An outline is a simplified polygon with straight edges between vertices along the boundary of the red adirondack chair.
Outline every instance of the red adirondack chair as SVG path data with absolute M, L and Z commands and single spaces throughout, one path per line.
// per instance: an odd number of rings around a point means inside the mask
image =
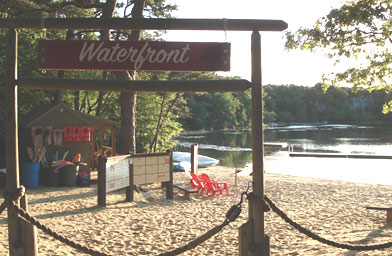
M 214 196 L 216 192 L 217 193 L 222 194 L 223 190 L 226 190 L 227 195 L 229 195 L 228 186 L 227 188 L 227 183 L 222 183 L 211 180 L 207 174 L 201 174 L 202 184 L 203 182 L 206 187 L 207 191 L 207 196 L 211 191 L 211 196 Z
M 190 171 L 186 170 L 184 170 L 185 174 L 189 177 L 190 181 L 190 184 L 191 188 L 197 188 L 198 186 L 198 184 L 196 180 L 193 180 L 192 176 Z
M 186 172 L 189 177 L 190 175 L 190 185 L 192 188 L 196 188 L 201 194 L 206 190 L 206 186 L 205 183 L 200 180 L 199 176 L 198 176 L 191 172 Z

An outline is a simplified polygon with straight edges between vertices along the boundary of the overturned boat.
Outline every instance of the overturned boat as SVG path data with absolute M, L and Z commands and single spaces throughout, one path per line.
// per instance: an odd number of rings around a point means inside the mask
M 173 152 L 173 162 L 176 162 L 181 164 L 182 165 L 187 166 L 186 162 L 187 164 L 188 162 L 190 167 L 191 157 L 191 153 L 185 152 Z M 202 155 L 198 155 L 198 167 L 201 168 L 209 167 L 217 165 L 219 162 L 219 160 L 206 156 Z

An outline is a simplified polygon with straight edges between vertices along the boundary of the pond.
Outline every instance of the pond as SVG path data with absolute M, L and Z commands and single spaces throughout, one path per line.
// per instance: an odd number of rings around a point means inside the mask
M 297 125 L 277 126 L 266 128 L 264 132 L 264 142 L 284 142 L 292 146 L 295 152 L 353 153 L 387 155 L 392 155 L 392 129 L 385 127 L 378 127 L 336 124 L 303 124 Z M 362 182 L 368 182 L 380 184 L 392 184 L 384 177 L 392 171 L 392 160 L 359 159 L 335 159 L 309 158 L 303 159 L 288 157 L 287 152 L 276 153 L 276 148 L 266 146 L 265 170 L 269 172 L 296 175 L 301 176 L 338 179 Z M 199 144 L 199 154 L 206 155 L 220 160 L 220 165 L 224 166 L 242 168 L 252 162 L 251 151 L 252 136 L 249 130 L 202 132 L 185 133 L 178 138 L 177 151 L 189 151 L 191 145 L 195 143 Z M 377 179 L 372 178 L 368 175 L 377 176 Z

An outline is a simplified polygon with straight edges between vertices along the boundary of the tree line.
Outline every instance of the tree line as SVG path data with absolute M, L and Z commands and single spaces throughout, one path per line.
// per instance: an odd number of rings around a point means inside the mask
M 175 145 L 173 139 L 183 130 L 208 130 L 249 128 L 251 124 L 251 100 L 250 91 L 227 93 L 132 93 L 77 91 L 60 90 L 56 91 L 18 89 L 18 112 L 21 117 L 33 109 L 46 104 L 62 102 L 81 112 L 122 122 L 122 126 L 117 135 L 121 148 L 116 152 L 150 152 L 163 151 Z M 384 123 L 392 121 L 390 114 L 384 114 L 392 109 L 388 93 L 390 68 L 391 54 L 385 51 L 385 45 L 378 45 L 379 53 L 370 56 L 370 67 L 362 70 L 351 69 L 336 76 L 336 81 L 331 78 L 330 83 L 336 83 L 340 80 L 354 85 L 355 93 L 349 88 L 338 88 L 332 86 L 325 92 L 326 84 L 307 87 L 288 85 L 269 85 L 264 87 L 264 120 L 265 124 L 299 122 L 377 122 Z M 160 40 L 161 32 L 125 31 L 46 30 L 19 30 L 19 63 L 18 68 L 19 77 L 47 77 L 114 80 L 120 79 L 159 80 L 188 80 L 223 79 L 214 73 L 172 72 L 111 72 L 91 71 L 87 72 L 67 71 L 52 71 L 42 72 L 37 69 L 36 52 L 38 41 L 42 39 L 93 40 Z M 103 1 L 71 0 L 18 0 L 0 2 L 0 18 L 28 17 L 33 18 L 51 17 L 130 18 L 155 17 L 168 18 L 177 7 L 162 0 L 147 1 L 139 0 L 122 2 L 114 0 Z M 391 14 L 390 1 L 382 0 L 378 6 L 369 1 L 359 1 L 361 13 L 348 11 L 358 7 L 353 3 L 346 4 L 319 21 L 322 26 L 287 34 L 286 48 L 316 49 L 333 44 L 335 56 L 355 56 L 360 53 L 359 49 L 350 53 L 350 38 L 359 44 L 368 45 L 369 41 L 361 41 L 361 33 L 373 38 L 380 42 L 390 42 L 390 26 L 381 26 L 381 32 L 374 30 L 380 26 L 370 26 L 370 31 L 359 31 L 358 36 L 350 37 L 352 29 L 346 31 L 347 38 L 336 42 L 334 34 L 340 27 L 344 32 L 347 25 L 336 21 L 354 21 L 362 17 L 366 26 L 373 16 L 379 18 L 379 24 L 389 23 Z M 5 122 L 5 76 L 3 68 L 0 73 L 0 156 L 4 156 L 5 146 L 4 138 Z M 0 66 L 4 67 L 6 48 L 6 31 L 0 29 Z M 359 86 L 361 84 L 375 86 Z M 377 37 L 381 33 L 384 37 Z M 363 89 L 367 87 L 371 92 Z M 375 8 L 374 12 L 369 11 Z
M 313 87 L 309 87 L 292 85 L 268 85 L 264 86 L 264 123 L 268 125 L 275 123 L 300 123 L 317 122 L 340 123 L 371 123 L 386 124 L 392 122 L 392 114 L 388 112 L 385 105 L 390 99 L 390 95 L 383 90 L 374 90 L 370 92 L 366 90 L 360 89 L 354 91 L 350 88 L 344 87 L 331 87 L 325 91 L 319 83 Z M 186 108 L 189 112 L 184 119 L 179 119 L 185 130 L 212 130 L 227 129 L 250 128 L 251 122 L 251 100 L 250 91 L 238 93 L 188 94 L 184 96 L 186 100 Z

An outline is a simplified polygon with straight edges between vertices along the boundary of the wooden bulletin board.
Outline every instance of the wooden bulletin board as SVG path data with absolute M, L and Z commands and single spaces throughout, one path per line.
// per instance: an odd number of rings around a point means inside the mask
M 173 199 L 173 184 L 172 161 L 172 152 L 169 151 L 165 153 L 141 154 L 125 155 L 109 157 L 100 157 L 98 168 L 98 206 L 106 206 L 106 193 L 121 189 L 126 188 L 126 193 L 127 201 L 133 201 L 133 189 L 135 185 L 142 185 L 156 183 L 161 183 L 166 189 L 166 199 Z

